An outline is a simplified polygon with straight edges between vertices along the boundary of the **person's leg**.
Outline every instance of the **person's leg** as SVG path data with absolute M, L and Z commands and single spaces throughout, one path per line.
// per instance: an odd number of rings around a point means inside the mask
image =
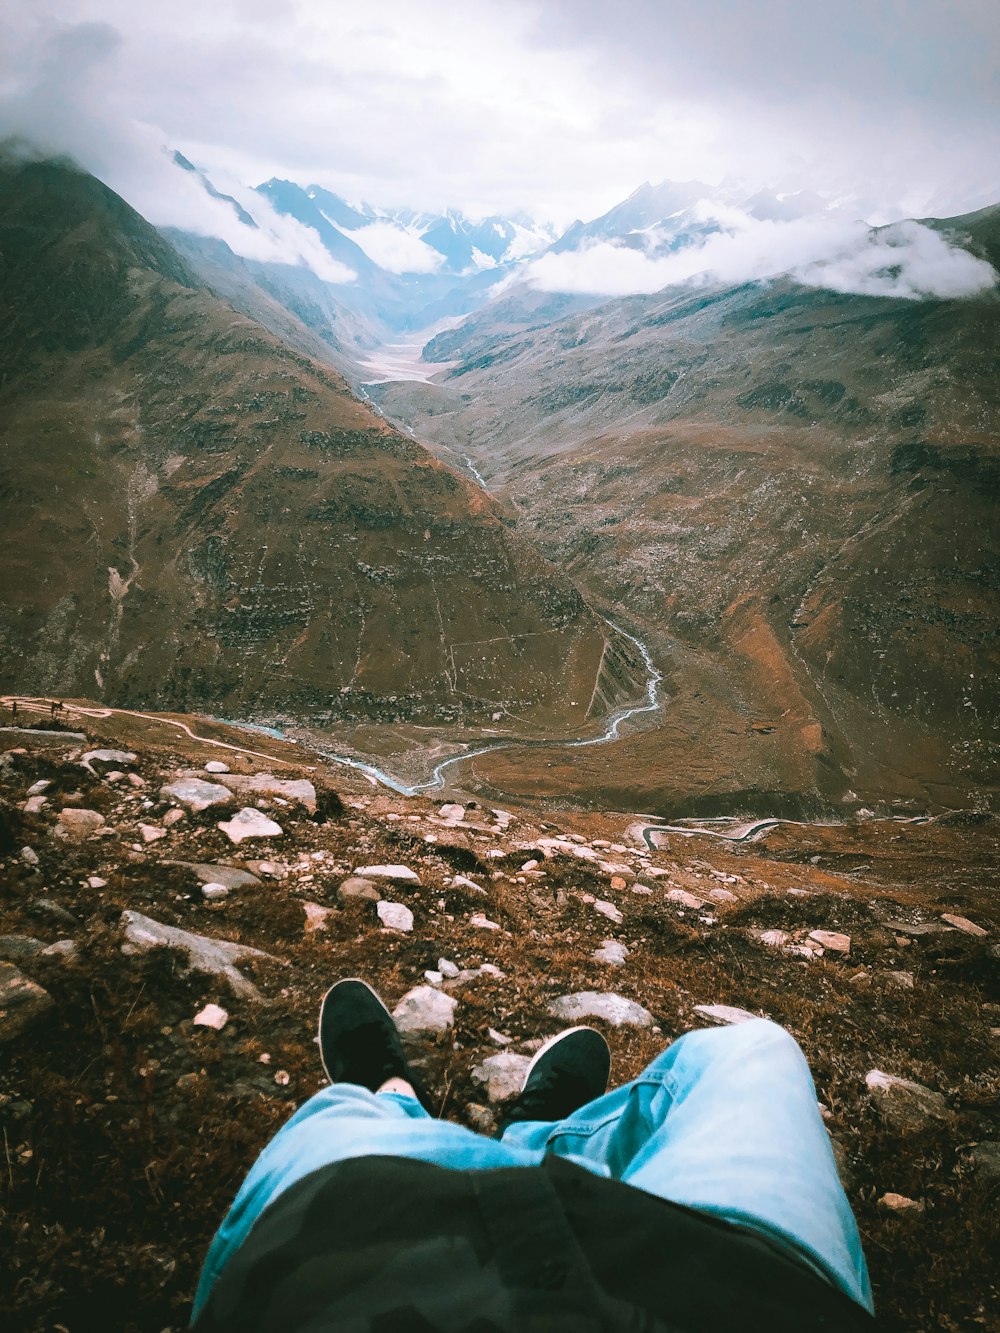
M 499 1168 L 517 1165 L 537 1165 L 542 1157 L 481 1136 L 462 1126 L 431 1118 L 415 1098 L 394 1093 L 377 1093 L 353 1084 L 341 1083 L 325 1088 L 307 1101 L 270 1141 L 255 1162 L 209 1248 L 199 1283 L 192 1317 L 196 1317 L 220 1273 L 266 1207 L 294 1183 L 327 1164 L 346 1159 L 369 1156 L 395 1156 L 427 1161 L 458 1170 Z
M 556 1152 L 656 1195 L 758 1231 L 788 1245 L 816 1263 L 840 1289 L 870 1310 L 871 1290 L 856 1224 L 840 1183 L 830 1143 L 817 1106 L 815 1088 L 804 1056 L 787 1031 L 763 1019 L 730 1027 L 690 1032 L 671 1045 L 632 1083 L 604 1095 L 557 1124 L 515 1124 L 504 1134 L 504 1142 L 523 1149 Z

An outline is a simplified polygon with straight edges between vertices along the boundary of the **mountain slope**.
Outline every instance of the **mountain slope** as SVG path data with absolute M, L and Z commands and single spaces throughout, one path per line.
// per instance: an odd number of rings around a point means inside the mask
M 451 457 L 469 456 L 492 489 L 513 499 L 548 555 L 605 604 L 618 605 L 651 635 L 670 671 L 674 697 L 663 725 L 669 763 L 660 765 L 654 737 L 638 738 L 615 757 L 614 782 L 634 780 L 668 808 L 697 799 L 705 810 L 850 796 L 953 802 L 993 799 L 997 778 L 996 696 L 1000 555 L 995 520 L 1000 464 L 1000 301 L 995 291 L 960 301 L 907 301 L 818 292 L 784 280 L 729 289 L 676 289 L 617 301 L 549 323 L 511 330 L 509 296 L 428 345 L 425 355 L 460 360 L 434 385 L 383 389 L 382 405 Z M 997 254 L 997 210 L 935 224 L 988 259 Z M 608 784 L 595 754 L 543 774 L 542 781 Z
M 498 710 L 513 709 L 530 725 L 561 725 L 577 692 L 592 689 L 607 634 L 572 587 L 525 546 L 498 505 L 356 402 L 339 376 L 297 352 L 202 288 L 176 251 L 123 202 L 91 178 L 58 165 L 4 165 L 0 200 L 3 455 L 0 485 L 6 518 L 0 641 L 3 686 L 163 707 L 196 705 L 224 714 L 326 723 L 345 718 L 486 721 Z

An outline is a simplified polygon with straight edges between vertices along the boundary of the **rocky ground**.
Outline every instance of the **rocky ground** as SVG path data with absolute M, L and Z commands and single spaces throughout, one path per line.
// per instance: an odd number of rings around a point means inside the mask
M 806 1050 L 849 1195 L 859 1217 L 884 1326 L 890 1330 L 999 1328 L 996 1270 L 1000 1181 L 1000 1004 L 995 822 L 949 818 L 918 826 L 873 820 L 838 829 L 782 827 L 743 847 L 670 833 L 650 852 L 627 816 L 545 812 L 395 797 L 340 769 L 311 766 L 292 746 L 261 740 L 257 754 L 218 746 L 251 744 L 233 731 L 187 720 L 216 745 L 150 721 L 118 715 L 86 720 L 83 730 L 0 729 L 0 1118 L 3 1142 L 0 1301 L 9 1330 L 181 1330 L 207 1243 L 257 1150 L 323 1079 L 313 1038 L 319 997 L 338 976 L 364 975 L 393 1006 L 443 1115 L 487 1132 L 541 1040 L 569 1022 L 593 1021 L 611 1040 L 616 1083 L 635 1075 L 671 1038 L 692 1027 L 764 1013 L 789 1027 Z

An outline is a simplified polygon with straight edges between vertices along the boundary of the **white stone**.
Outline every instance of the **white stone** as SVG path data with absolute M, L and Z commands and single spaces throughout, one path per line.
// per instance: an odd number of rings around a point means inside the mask
M 213 1003 L 208 1003 L 192 1020 L 193 1025 L 207 1027 L 217 1030 L 221 1030 L 227 1024 L 229 1016 L 226 1010 Z
M 354 876 L 375 880 L 379 879 L 408 884 L 421 884 L 418 874 L 408 867 L 398 864 L 386 864 L 384 865 L 372 865 L 356 867 L 353 872 Z
M 790 933 L 779 929 L 761 931 L 756 937 L 765 947 L 781 950 L 791 943 L 792 937 Z
M 230 771 L 228 765 L 219 760 L 210 760 L 204 766 L 205 771 L 210 773 L 219 774 L 227 773 Z
M 694 1005 L 694 1011 L 717 1025 L 733 1025 L 752 1020 L 760 1016 L 740 1008 L 727 1005 Z
M 430 985 L 435 986 L 439 986 L 443 983 L 444 977 L 439 970 L 429 969 L 424 971 L 423 975 L 426 982 Z
M 140 823 L 139 827 L 143 840 L 146 844 L 165 838 L 168 834 L 165 828 L 143 823 Z
M 446 803 L 439 808 L 438 814 L 441 819 L 451 822 L 458 822 L 464 820 L 465 808 L 463 805 L 456 803 Z
M 247 838 L 264 838 L 283 835 L 282 827 L 255 808 L 246 807 L 241 810 L 229 821 L 220 821 L 217 826 L 229 837 L 230 841 L 237 845 Z
M 89 771 L 94 772 L 92 765 L 96 763 L 118 766 L 127 766 L 137 761 L 137 755 L 131 752 L 114 749 L 95 749 L 82 754 L 79 763 Z
M 36 795 L 30 797 L 23 803 L 21 808 L 25 814 L 33 815 L 41 813 L 48 805 L 48 798 L 43 795 Z
M 457 875 L 452 878 L 451 883 L 452 887 L 462 887 L 470 889 L 483 895 L 487 891 L 474 881 L 462 875 Z
M 505 1101 L 519 1094 L 522 1089 L 527 1071 L 531 1063 L 531 1057 L 505 1050 L 488 1057 L 471 1071 L 471 1078 L 474 1083 L 485 1086 L 487 1098 L 490 1103 Z
M 21 849 L 21 858 L 27 865 L 37 866 L 39 863 L 39 858 L 37 853 L 31 846 L 26 846 Z
M 597 899 L 593 905 L 595 910 L 612 921 L 617 924 L 621 924 L 624 919 L 622 912 L 612 903 L 607 901 Z
M 29 787 L 26 793 L 27 798 L 33 797 L 41 795 L 52 786 L 52 781 L 43 779 L 36 782 Z
M 98 875 L 88 876 L 87 883 L 90 888 L 95 890 L 103 888 L 107 886 L 107 880 Z
M 733 902 L 737 901 L 737 895 L 726 888 L 716 887 L 709 890 L 709 897 L 717 902 Z
M 135 911 L 127 910 L 121 913 L 125 936 L 121 951 L 127 955 L 145 953 L 160 946 L 178 950 L 186 954 L 191 969 L 224 978 L 235 994 L 243 998 L 260 1001 L 263 997 L 257 988 L 238 971 L 235 964 L 245 959 L 256 958 L 278 961 L 263 951 L 239 943 L 211 938 L 158 922 Z
M 216 882 L 210 882 L 202 885 L 201 891 L 204 898 L 209 901 L 220 900 L 229 896 L 230 890 L 226 885 Z
M 654 1024 L 653 1014 L 635 1002 L 617 994 L 586 991 L 560 997 L 548 1004 L 548 1012 L 559 1020 L 574 1022 L 590 1017 L 603 1019 L 613 1026 L 629 1025 L 649 1028 Z
M 401 1033 L 414 1038 L 434 1038 L 448 1031 L 453 1025 L 457 1002 L 453 997 L 431 986 L 421 985 L 412 989 L 405 994 L 394 1009 L 392 1015 L 398 1029 Z
M 842 954 L 849 954 L 851 946 L 851 936 L 838 932 L 823 930 L 812 930 L 807 938 L 827 950 Z
M 317 809 L 317 795 L 313 782 L 303 779 L 283 779 L 269 773 L 260 773 L 252 775 L 230 774 L 221 775 L 221 784 L 241 799 L 246 799 L 251 796 L 270 797 L 279 802 L 285 801 L 301 805 L 311 814 L 315 814 Z
M 217 783 L 210 783 L 197 778 L 179 780 L 161 787 L 159 793 L 161 799 L 175 805 L 183 806 L 194 814 L 216 806 L 227 806 L 233 804 L 233 797 L 228 788 Z
M 488 919 L 483 913 L 477 913 L 470 916 L 469 921 L 469 925 L 475 928 L 490 930 L 501 930 L 500 924 Z
M 377 903 L 376 908 L 378 916 L 383 925 L 387 929 L 405 933 L 412 931 L 414 923 L 414 919 L 412 911 L 404 905 L 383 900 Z
M 643 884 L 637 883 L 632 886 L 632 893 L 637 895 L 646 896 L 651 896 L 653 892 L 653 889 Z
M 445 979 L 453 979 L 459 976 L 460 970 L 454 962 L 443 957 L 438 959 L 437 969 Z
M 41 950 L 41 957 L 56 957 L 71 961 L 75 959 L 78 953 L 78 947 L 77 942 L 68 938 L 57 941 Z
M 594 961 L 603 964 L 613 966 L 620 966 L 626 961 L 629 955 L 629 951 L 623 943 L 608 939 L 592 954 Z

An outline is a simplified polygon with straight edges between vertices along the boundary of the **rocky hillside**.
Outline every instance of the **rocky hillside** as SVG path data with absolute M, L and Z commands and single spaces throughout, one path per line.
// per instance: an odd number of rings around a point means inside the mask
M 646 832 L 629 817 L 601 814 L 541 818 L 528 803 L 505 811 L 470 800 L 404 800 L 290 745 L 193 718 L 159 718 L 21 702 L 15 725 L 0 730 L 0 1112 L 4 1143 L 1 1304 L 10 1329 L 182 1330 L 204 1248 L 256 1151 L 322 1079 L 313 1038 L 319 997 L 338 976 L 363 975 L 385 994 L 437 1099 L 438 1113 L 488 1132 L 540 1041 L 569 1022 L 592 1021 L 610 1037 L 616 1083 L 634 1076 L 671 1038 L 692 1027 L 765 1014 L 788 1026 L 806 1049 L 847 1189 L 859 1216 L 886 1330 L 996 1328 L 1000 1106 L 996 824 L 988 819 L 910 824 L 869 819 L 841 827 L 778 825 L 757 841 L 730 845 L 705 836 Z
M 510 708 L 530 727 L 565 722 L 568 700 L 592 691 L 607 632 L 572 586 L 519 537 L 509 512 L 354 399 L 337 373 L 286 344 L 203 287 L 177 252 L 130 208 L 94 179 L 53 163 L 5 164 L 0 175 L 0 415 L 3 425 L 0 483 L 7 539 L 0 571 L 0 686 L 164 707 L 197 707 L 223 716 L 324 724 L 346 718 L 478 724 Z
M 993 683 L 998 672 L 996 611 L 1000 569 L 994 514 L 1000 468 L 997 398 L 1000 299 L 996 290 L 963 300 L 893 300 L 810 290 L 782 280 L 721 290 L 672 289 L 564 314 L 538 312 L 514 291 L 432 342 L 424 354 L 454 363 L 431 384 L 383 387 L 382 406 L 457 463 L 469 458 L 494 492 L 512 500 L 545 552 L 597 601 L 617 607 L 646 633 L 669 677 L 670 710 L 663 720 L 668 776 L 652 767 L 649 752 L 617 757 L 604 789 L 630 774 L 634 804 L 668 810 L 700 798 L 738 803 L 743 792 L 784 793 L 792 810 L 804 800 L 901 799 L 965 806 L 995 801 L 998 777 Z M 997 211 L 935 225 L 988 260 L 998 257 Z

